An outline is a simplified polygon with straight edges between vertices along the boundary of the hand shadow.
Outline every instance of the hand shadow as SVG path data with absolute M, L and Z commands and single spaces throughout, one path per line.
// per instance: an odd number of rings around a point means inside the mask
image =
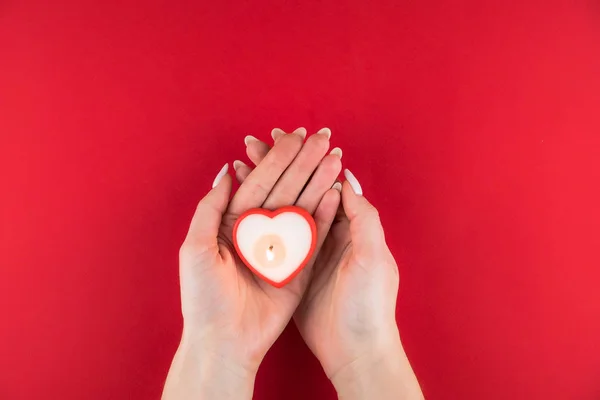
M 337 399 L 336 393 L 318 361 L 307 347 L 292 320 L 287 327 L 265 357 L 258 372 L 255 387 L 255 398 L 263 400 L 276 400 Z

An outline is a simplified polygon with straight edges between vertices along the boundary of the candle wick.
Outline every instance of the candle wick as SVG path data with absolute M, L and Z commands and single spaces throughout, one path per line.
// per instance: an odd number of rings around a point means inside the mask
M 274 258 L 273 247 L 275 246 L 271 245 L 270 245 L 266 253 L 267 259 L 269 261 L 273 261 L 275 257 Z

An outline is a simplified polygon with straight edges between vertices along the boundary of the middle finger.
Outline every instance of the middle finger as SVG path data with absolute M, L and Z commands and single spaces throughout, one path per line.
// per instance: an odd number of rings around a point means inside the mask
M 326 132 L 313 135 L 307 139 L 304 145 L 294 160 L 284 173 L 268 196 L 263 204 L 263 208 L 274 209 L 287 205 L 294 204 L 308 181 L 329 149 L 329 136 Z M 289 135 L 285 135 L 277 140 L 276 146 Z M 263 164 L 261 162 L 257 169 Z
M 303 139 L 300 135 L 294 134 L 290 134 L 281 137 L 256 168 L 248 175 L 231 200 L 228 211 L 234 215 L 238 215 L 250 209 L 260 207 L 270 197 L 270 193 L 277 189 L 278 180 L 291 165 L 303 146 L 302 145 Z

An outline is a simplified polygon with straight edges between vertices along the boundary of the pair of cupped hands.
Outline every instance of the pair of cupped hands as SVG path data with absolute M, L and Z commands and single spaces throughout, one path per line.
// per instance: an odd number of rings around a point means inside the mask
M 227 163 L 215 178 L 212 189 L 198 204 L 186 238 L 180 250 L 180 277 L 182 310 L 184 322 L 181 342 L 172 362 L 162 399 L 248 399 L 252 397 L 255 375 L 264 356 L 292 318 L 304 340 L 319 361 L 341 398 L 355 399 L 420 398 L 420 390 L 402 346 L 395 318 L 395 310 L 399 279 L 397 265 L 385 242 L 384 232 L 377 211 L 363 195 L 359 182 L 350 171 L 344 170 L 344 183 L 336 181 L 342 169 L 342 151 L 338 147 L 329 152 L 331 132 L 327 127 L 308 137 L 306 129 L 300 128 L 289 134 L 279 129 L 272 130 L 273 146 L 250 136 L 245 137 L 246 152 L 254 167 L 237 160 L 233 164 L 240 188 L 231 196 L 232 182 Z M 317 228 L 317 246 L 312 259 L 294 279 L 282 288 L 275 288 L 254 275 L 242 262 L 234 250 L 232 236 L 235 221 L 244 212 L 252 208 L 274 209 L 290 205 L 299 206 L 313 215 Z

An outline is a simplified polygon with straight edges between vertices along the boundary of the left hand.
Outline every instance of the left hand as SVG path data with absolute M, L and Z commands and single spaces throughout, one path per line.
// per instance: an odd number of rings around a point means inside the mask
M 261 360 L 288 323 L 301 300 L 309 281 L 311 262 L 293 281 L 279 290 L 255 277 L 239 259 L 232 246 L 232 228 L 239 215 L 249 209 L 259 207 L 273 209 L 294 204 L 305 209 L 314 216 L 317 227 L 317 253 L 334 218 L 340 199 L 339 191 L 330 189 L 341 168 L 340 158 L 333 156 L 324 157 L 329 147 L 329 135 L 313 135 L 303 143 L 306 130 L 298 129 L 293 135 L 274 130 L 275 144 L 272 149 L 266 149 L 263 162 L 253 170 L 239 162 L 234 163 L 237 177 L 245 180 L 229 203 L 231 179 L 227 173 L 218 175 L 212 189 L 199 204 L 180 252 L 180 271 L 182 308 L 184 326 L 181 343 L 172 364 L 163 394 L 163 399 L 200 398 L 251 398 L 254 378 Z

